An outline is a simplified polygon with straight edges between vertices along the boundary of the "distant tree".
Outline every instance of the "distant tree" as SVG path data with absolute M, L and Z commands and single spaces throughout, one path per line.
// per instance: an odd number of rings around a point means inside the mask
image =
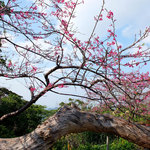
M 14 117 L 3 120 L 0 125 L 0 136 L 4 138 L 8 138 L 20 136 L 28 133 L 32 131 L 45 119 L 50 115 L 50 111 L 46 110 L 44 106 L 38 105 L 33 105 L 30 107 L 25 111 L 19 115 Z M 0 114 L 1 116 L 5 114 L 16 110 L 23 106 L 28 102 L 24 100 L 23 101 L 22 97 L 13 92 L 12 92 L 5 88 L 0 88 Z
M 6 68 L 8 69 L 6 63 L 6 57 L 5 59 L 3 55 L 2 57 L 2 50 L 0 48 L 0 67 L 3 68 L 1 67 Z M 1 47 L 1 46 L 0 45 L 0 47 Z
M 52 146 L 54 142 L 62 136 L 70 133 L 87 131 L 106 132 L 116 134 L 143 147 L 150 148 L 150 129 L 147 124 L 142 124 L 133 122 L 134 118 L 139 117 L 149 121 L 150 107 L 150 77 L 149 72 L 143 71 L 142 68 L 148 66 L 150 62 L 150 48 L 148 44 L 144 45 L 144 40 L 149 37 L 150 31 L 150 27 L 146 27 L 145 29 L 135 36 L 135 40 L 125 47 L 120 44 L 115 27 L 116 20 L 112 11 L 105 8 L 105 0 L 102 0 L 102 6 L 97 14 L 93 18 L 94 25 L 89 36 L 86 40 L 81 40 L 79 36 L 80 31 L 78 32 L 74 24 L 75 12 L 77 7 L 83 3 L 83 0 L 51 0 L 47 2 L 46 0 L 25 1 L 17 0 L 8 0 L 1 3 L 0 14 L 0 23 L 1 33 L 0 38 L 1 42 L 2 56 L 6 56 L 7 60 L 5 61 L 6 67 L 0 66 L 0 77 L 12 79 L 25 79 L 26 85 L 30 91 L 31 97 L 25 105 L 15 110 L 0 117 L 0 121 L 22 113 L 40 98 L 48 92 L 52 92 L 58 94 L 78 97 L 87 99 L 91 102 L 95 102 L 97 104 L 94 110 L 99 112 L 104 111 L 101 109 L 113 110 L 125 114 L 129 118 L 119 118 L 112 114 L 102 115 L 104 114 L 95 114 L 78 110 L 73 107 L 65 106 L 60 109 L 55 115 L 47 119 L 43 124 L 38 126 L 34 131 L 26 135 L 17 138 L 5 139 L 0 139 L 0 149 L 47 149 Z M 106 31 L 106 35 L 101 36 L 95 31 L 100 21 L 102 24 L 104 19 L 111 22 Z M 81 93 L 70 94 L 69 86 L 79 88 L 85 91 L 85 96 L 79 94 Z M 56 89 L 68 88 L 67 92 L 61 92 Z

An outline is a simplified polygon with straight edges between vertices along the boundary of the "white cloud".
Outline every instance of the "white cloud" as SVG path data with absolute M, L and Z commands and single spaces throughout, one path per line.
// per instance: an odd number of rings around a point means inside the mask
M 122 35 L 125 37 L 129 37 L 130 38 L 132 34 L 133 37 L 134 33 L 133 35 L 134 31 L 134 26 L 130 25 L 126 27 L 122 30 Z
M 29 89 L 28 89 L 24 80 L 25 79 L 12 79 L 2 78 L 1 76 L 0 80 L 1 82 L 0 87 L 4 87 L 9 89 L 7 90 L 10 90 L 20 95 L 21 97 L 22 95 L 24 99 L 29 100 L 30 100 L 30 96 L 31 97 Z
M 105 6 L 108 10 L 112 10 L 114 13 L 115 17 L 117 20 L 116 25 L 117 29 L 124 28 L 128 28 L 129 33 L 134 34 L 140 30 L 140 29 L 144 29 L 147 26 L 149 26 L 150 16 L 150 11 L 149 7 L 150 5 L 150 1 L 148 0 L 119 0 L 105 0 Z M 93 26 L 94 21 L 93 17 L 97 15 L 99 10 L 101 7 L 101 1 L 97 0 L 85 0 L 85 4 L 84 5 L 80 5 L 78 9 L 77 7 L 77 17 L 75 20 L 75 24 L 78 28 L 80 32 L 84 34 L 84 37 L 88 37 L 89 33 L 91 33 L 90 29 L 91 30 Z M 98 27 L 97 32 L 98 32 L 105 34 L 106 32 L 104 30 L 108 24 L 106 21 L 103 25 L 101 23 Z M 124 34 L 125 36 L 125 32 L 124 30 Z M 129 36 L 129 35 L 130 34 L 126 35 Z M 130 28 L 130 32 L 129 30 Z
M 134 25 L 134 28 L 142 28 L 148 25 L 149 25 L 150 9 L 149 10 L 150 2 L 149 0 L 124 0 L 126 1 L 120 0 L 121 1 L 115 0 L 106 0 L 106 7 L 107 7 L 113 11 L 116 17 L 117 21 L 118 27 L 121 27 L 127 24 L 132 25 Z
M 150 45 L 150 36 L 148 37 L 143 40 L 143 43 L 146 44 Z

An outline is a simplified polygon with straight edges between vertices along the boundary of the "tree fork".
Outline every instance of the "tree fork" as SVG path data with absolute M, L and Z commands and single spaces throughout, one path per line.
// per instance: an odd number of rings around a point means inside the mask
M 20 137 L 14 138 L 1 138 L 0 141 L 0 150 L 46 150 L 51 147 L 52 147 L 55 142 L 63 136 L 64 136 L 71 133 L 77 133 L 87 131 L 99 132 L 103 132 L 115 134 L 134 143 L 138 145 L 146 148 L 150 148 L 150 128 L 145 126 L 130 122 L 120 118 L 114 117 L 110 115 L 104 115 L 93 113 L 86 112 L 75 109 L 68 106 L 64 106 L 55 114 L 51 117 L 50 117 L 40 125 L 32 132 L 26 135 Z

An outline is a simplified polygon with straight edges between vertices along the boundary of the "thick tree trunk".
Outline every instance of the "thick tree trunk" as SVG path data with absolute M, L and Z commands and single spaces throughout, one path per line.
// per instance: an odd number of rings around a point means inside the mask
M 65 106 L 59 110 L 56 114 L 49 118 L 35 129 L 34 131 L 29 134 L 17 138 L 5 139 L 0 139 L 0 150 L 46 150 L 50 147 L 61 137 L 70 133 L 77 133 L 85 131 L 104 132 L 112 133 L 120 136 L 130 141 L 146 148 L 150 148 L 150 128 L 140 125 L 133 123 L 131 123 L 120 118 L 116 118 L 112 116 L 108 115 L 104 115 L 96 114 L 80 111 L 74 108 L 71 108 L 67 106 Z

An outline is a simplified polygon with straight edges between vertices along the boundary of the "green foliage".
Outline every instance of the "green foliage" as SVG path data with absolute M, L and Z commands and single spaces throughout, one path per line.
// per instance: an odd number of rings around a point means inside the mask
M 85 132 L 83 133 L 84 137 L 83 136 L 85 142 L 86 141 L 88 143 L 90 143 L 94 145 L 95 144 L 105 144 L 106 142 L 106 140 L 105 140 L 108 135 L 109 137 L 109 141 L 111 142 L 117 137 L 115 135 L 111 134 L 101 133 L 89 132 Z
M 63 137 L 59 140 L 58 140 L 50 150 L 67 150 L 67 143 L 68 145 L 67 141 L 68 142 L 66 138 L 64 137 Z
M 69 102 L 67 103 L 62 102 L 58 105 L 61 107 L 64 105 L 72 106 L 71 105 L 71 103 L 75 103 L 81 110 L 86 110 L 86 111 L 90 110 L 90 106 L 89 106 L 81 100 L 69 98 Z
M 6 68 L 8 70 L 9 70 L 7 66 L 6 67 L 6 63 L 7 59 L 2 55 L 2 50 L 0 49 L 0 66 L 2 66 Z M 2 46 L 1 39 L 0 40 L 0 47 Z
M 141 114 L 136 114 L 133 110 L 132 112 L 128 109 L 130 108 L 124 107 L 123 111 L 121 111 L 117 108 L 113 111 L 109 111 L 109 114 L 112 114 L 113 116 L 120 117 L 126 120 L 129 120 L 133 122 L 137 122 L 136 123 L 148 126 L 150 126 L 150 114 L 147 113 L 147 114 L 142 115 L 142 111 L 141 110 Z M 138 107 L 142 110 L 145 109 L 147 109 L 148 106 L 144 104 L 142 104 Z
M 0 137 L 4 137 L 2 138 L 8 137 L 6 138 L 20 136 L 30 132 L 36 128 L 38 124 L 40 124 L 42 120 L 43 120 L 48 116 L 53 113 L 47 110 L 45 110 L 45 107 L 40 105 L 32 105 L 32 106 L 22 113 L 20 115 L 8 118 L 1 122 L 0 129 Z M 20 96 L 4 88 L 1 88 L 0 91 L 0 116 L 4 115 L 5 114 L 16 110 L 20 108 L 28 102 L 24 100 Z
M 0 8 L 5 7 L 5 5 L 4 1 L 0 1 Z
M 118 139 L 114 140 L 112 144 L 110 146 L 110 150 L 136 150 L 137 149 L 135 145 L 135 144 L 128 142 L 128 141 L 121 138 L 120 137 L 118 141 Z
M 56 143 L 52 149 L 53 150 L 106 150 L 107 145 L 106 144 L 102 144 L 100 143 L 94 144 L 89 142 L 83 143 L 78 143 L 80 144 L 76 147 L 73 147 L 68 143 L 66 138 L 64 137 Z M 141 149 L 134 144 L 129 142 L 128 141 L 121 138 L 115 138 L 114 140 L 110 141 L 109 148 L 109 150 L 139 150 Z M 103 140 L 104 142 L 102 143 L 105 143 L 105 138 Z M 78 133 L 77 136 L 79 136 Z

